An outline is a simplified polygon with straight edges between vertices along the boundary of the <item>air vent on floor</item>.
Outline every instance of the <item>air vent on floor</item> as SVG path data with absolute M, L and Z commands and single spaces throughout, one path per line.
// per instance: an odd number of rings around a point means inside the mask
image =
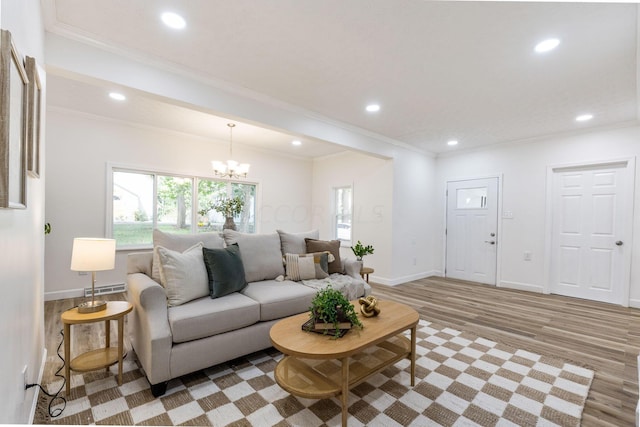
M 116 284 L 95 287 L 95 292 L 96 296 L 117 293 L 126 291 L 126 287 L 124 283 Z M 84 293 L 85 297 L 90 297 L 92 294 L 92 288 L 84 288 Z

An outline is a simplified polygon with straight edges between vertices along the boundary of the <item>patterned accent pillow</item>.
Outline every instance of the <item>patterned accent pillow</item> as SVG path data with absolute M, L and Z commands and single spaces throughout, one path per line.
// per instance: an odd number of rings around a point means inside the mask
M 335 240 L 327 241 L 305 238 L 306 248 L 306 253 L 312 253 L 328 251 L 335 257 L 334 261 L 329 263 L 329 267 L 328 274 L 338 273 L 343 274 L 343 269 L 340 256 L 340 240 Z
M 329 253 L 325 252 L 320 253 L 306 254 L 293 254 L 287 253 L 284 258 L 286 269 L 286 273 L 287 279 L 295 281 L 315 279 L 323 279 L 329 276 L 328 273 L 328 261 Z

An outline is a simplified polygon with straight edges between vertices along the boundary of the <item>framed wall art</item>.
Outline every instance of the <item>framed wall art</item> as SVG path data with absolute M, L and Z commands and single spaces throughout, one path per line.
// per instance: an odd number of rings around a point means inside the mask
M 28 113 L 27 108 L 27 99 L 28 79 L 22 58 L 17 51 L 11 37 L 11 32 L 4 30 L 0 30 L 0 208 L 26 208 L 26 137 Z
M 27 135 L 26 139 L 27 157 L 27 172 L 35 178 L 39 178 L 40 174 L 40 135 L 42 88 L 36 60 L 33 57 L 25 56 L 25 69 L 29 80 L 27 94 Z

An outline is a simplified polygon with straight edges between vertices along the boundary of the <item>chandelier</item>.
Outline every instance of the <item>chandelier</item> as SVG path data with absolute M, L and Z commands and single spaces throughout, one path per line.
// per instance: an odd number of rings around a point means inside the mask
M 235 124 L 229 122 L 227 125 L 230 131 L 230 159 L 225 162 L 217 161 L 216 160 L 212 161 L 212 165 L 215 175 L 224 178 L 236 179 L 247 176 L 250 166 L 249 164 L 245 163 L 241 164 L 231 159 L 233 157 L 232 148 L 233 139 L 232 138 L 232 134 Z

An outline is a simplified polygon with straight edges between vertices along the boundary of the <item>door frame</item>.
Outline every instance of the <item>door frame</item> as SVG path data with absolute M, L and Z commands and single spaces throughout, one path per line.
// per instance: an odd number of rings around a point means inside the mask
M 448 209 L 447 198 L 448 183 L 455 182 L 494 178 L 497 178 L 497 189 L 498 193 L 497 208 L 497 218 L 496 259 L 496 281 L 495 286 L 500 287 L 501 280 L 502 236 L 502 214 L 501 216 L 503 201 L 503 173 L 496 174 L 480 175 L 445 179 L 444 183 L 443 196 L 444 203 L 443 212 L 443 237 L 442 254 L 443 254 L 441 267 L 442 277 L 446 277 L 447 253 L 447 211 Z
M 545 247 L 543 273 L 544 281 L 543 294 L 551 294 L 551 261 L 552 253 L 553 191 L 553 178 L 555 173 L 565 170 L 569 170 L 579 168 L 602 168 L 615 165 L 625 164 L 628 173 L 624 197 L 628 204 L 626 211 L 627 217 L 623 232 L 625 236 L 629 236 L 628 246 L 629 250 L 625 251 L 623 264 L 624 268 L 622 275 L 624 279 L 622 292 L 623 298 L 620 304 L 625 307 L 629 307 L 630 295 L 631 265 L 631 255 L 633 244 L 633 226 L 635 183 L 635 177 L 636 161 L 635 157 L 595 161 L 589 161 L 551 165 L 547 165 L 546 182 L 545 232 Z

